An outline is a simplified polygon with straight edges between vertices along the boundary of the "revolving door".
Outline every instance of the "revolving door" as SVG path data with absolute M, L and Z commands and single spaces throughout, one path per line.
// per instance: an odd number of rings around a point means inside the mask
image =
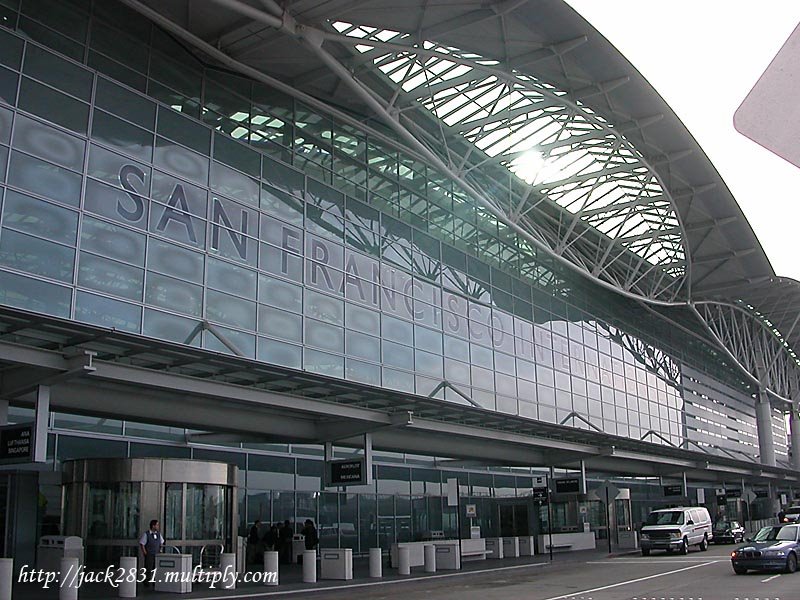
M 167 551 L 192 554 L 195 564 L 214 565 L 222 552 L 235 552 L 236 528 L 238 521 L 236 497 L 237 467 L 223 463 L 174 459 L 143 458 L 139 459 L 90 459 L 64 462 L 63 493 L 63 530 L 65 534 L 81 536 L 84 540 L 87 565 L 117 564 L 120 556 L 136 556 L 139 536 L 147 530 L 152 519 L 159 519 Z

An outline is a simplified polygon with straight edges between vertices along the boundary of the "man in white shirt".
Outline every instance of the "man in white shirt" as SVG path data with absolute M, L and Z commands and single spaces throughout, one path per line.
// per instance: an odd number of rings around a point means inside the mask
M 147 572 L 144 586 L 147 586 L 152 577 L 153 570 L 155 569 L 155 559 L 164 544 L 164 539 L 160 533 L 159 521 L 155 519 L 151 520 L 149 530 L 142 535 L 139 541 L 140 548 L 144 559 L 144 565 Z

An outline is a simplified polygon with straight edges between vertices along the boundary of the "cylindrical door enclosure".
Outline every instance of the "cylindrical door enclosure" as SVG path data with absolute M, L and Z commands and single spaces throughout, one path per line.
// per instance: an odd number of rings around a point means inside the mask
M 84 459 L 65 462 L 63 466 L 63 531 L 65 535 L 77 535 L 84 539 L 87 564 L 91 566 L 118 564 L 120 556 L 137 556 L 139 537 L 148 529 L 151 519 L 159 520 L 167 551 L 192 554 L 195 564 L 218 566 L 221 553 L 234 551 L 238 519 L 236 497 L 238 467 L 223 463 L 182 459 L 135 458 L 131 459 Z

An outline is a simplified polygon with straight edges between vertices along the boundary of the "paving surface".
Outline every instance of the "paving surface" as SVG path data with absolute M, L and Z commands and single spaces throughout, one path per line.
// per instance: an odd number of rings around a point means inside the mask
M 241 585 L 235 590 L 201 589 L 197 586 L 192 594 L 181 595 L 156 593 L 150 590 L 139 590 L 139 597 L 151 600 L 173 598 L 203 598 L 207 600 L 229 600 L 283 597 L 312 598 L 316 600 L 351 600 L 355 597 L 374 599 L 428 600 L 432 598 L 459 600 L 691 600 L 800 600 L 800 574 L 756 573 L 740 576 L 734 575 L 729 562 L 730 545 L 712 546 L 707 552 L 692 551 L 686 556 L 654 553 L 649 557 L 632 554 L 610 556 L 604 551 L 593 551 L 556 554 L 552 564 L 545 555 L 531 558 L 466 562 L 462 572 L 443 571 L 432 575 L 413 568 L 411 577 L 398 577 L 395 570 L 384 568 L 385 577 L 380 580 L 367 579 L 367 561 L 355 560 L 353 581 L 321 581 L 316 584 L 302 584 L 300 566 L 282 566 L 280 586 L 271 588 L 253 584 Z M 15 585 L 13 600 L 43 600 L 58 598 L 58 589 L 42 590 L 40 585 Z M 94 584 L 83 587 L 78 598 L 97 600 L 117 597 L 117 592 L 107 586 Z

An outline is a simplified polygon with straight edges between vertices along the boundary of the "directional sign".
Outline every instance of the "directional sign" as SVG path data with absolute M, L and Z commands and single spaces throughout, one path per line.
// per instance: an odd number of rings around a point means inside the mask
M 532 489 L 532 499 L 539 502 L 546 503 L 548 499 L 548 491 L 547 487 L 541 488 L 536 487 Z
M 737 131 L 793 164 L 800 167 L 800 25 L 793 32 L 734 114 L 733 122 Z
M 365 481 L 365 459 L 330 461 L 328 464 L 329 471 L 328 486 L 364 485 Z
M 665 497 L 676 496 L 684 496 L 683 484 L 672 484 L 663 486 L 663 494 Z
M 32 462 L 34 449 L 34 429 L 33 425 L 13 425 L 0 428 L 0 464 Z

